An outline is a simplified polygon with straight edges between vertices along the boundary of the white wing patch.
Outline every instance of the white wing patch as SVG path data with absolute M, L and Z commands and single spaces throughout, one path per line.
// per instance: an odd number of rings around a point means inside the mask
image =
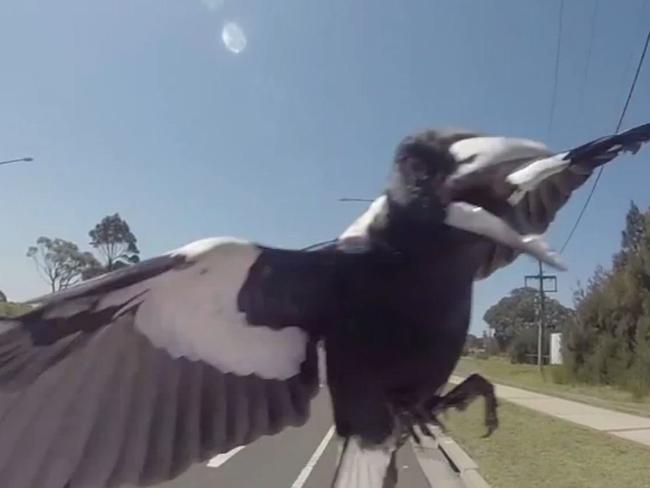
M 529 191 L 533 189 L 540 183 L 552 175 L 564 170 L 570 164 L 570 160 L 565 159 L 569 153 L 565 152 L 536 161 L 508 175 L 507 180 L 510 183 L 518 187 L 517 191 L 513 193 L 509 200 L 511 204 L 515 204 Z
M 245 247 L 254 245 L 246 240 L 234 237 L 220 237 L 205 238 L 195 241 L 166 254 L 174 256 L 180 255 L 192 261 L 221 246 L 237 245 Z
M 471 158 L 475 158 L 470 162 L 465 164 L 460 164 L 458 169 L 452 178 L 462 176 L 492 165 L 525 158 L 544 157 L 550 154 L 545 145 L 536 141 L 525 139 L 501 137 L 475 137 L 458 141 L 450 146 L 449 151 L 458 163 L 463 163 Z
M 246 279 L 249 270 L 261 253 L 260 248 L 246 241 L 226 238 L 215 238 L 195 242 L 169 254 L 186 256 L 191 264 L 181 269 L 169 271 L 150 279 L 108 294 L 98 305 L 98 309 L 125 303 L 130 299 L 141 295 L 134 325 L 153 342 L 156 347 L 163 348 L 172 356 L 205 361 L 223 372 L 241 375 L 255 374 L 265 379 L 287 379 L 297 374 L 305 357 L 307 334 L 297 327 L 289 327 L 276 330 L 263 326 L 254 326 L 247 323 L 245 315 L 237 309 L 237 296 Z
M 362 252 L 368 249 L 369 243 L 369 237 L 368 232 L 370 227 L 377 218 L 382 214 L 386 207 L 387 203 L 387 197 L 384 194 L 373 201 L 367 210 L 348 227 L 339 237 L 339 245 L 341 249 L 347 252 Z

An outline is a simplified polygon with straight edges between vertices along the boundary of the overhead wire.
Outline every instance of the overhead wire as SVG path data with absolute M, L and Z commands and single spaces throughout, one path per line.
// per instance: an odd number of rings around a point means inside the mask
M 564 5 L 566 1 L 561 0 L 558 12 L 558 25 L 555 58 L 554 80 L 552 94 L 551 105 L 549 117 L 549 121 L 547 131 L 547 137 L 550 138 L 552 128 L 554 121 L 557 102 L 557 97 L 560 63 L 560 56 L 562 48 L 562 40 Z
M 638 81 L 650 43 L 650 28 L 645 39 L 643 50 L 636 67 L 635 74 L 629 89 L 626 100 L 621 112 L 616 126 L 615 133 L 619 132 L 628 109 Z M 601 166 L 598 171 L 594 182 L 573 226 L 560 250 L 560 254 L 565 250 L 571 240 L 581 221 L 593 196 L 604 171 L 604 166 Z
M 550 139 L 554 122 L 555 114 L 557 103 L 557 96 L 559 81 L 560 61 L 561 57 L 563 36 L 562 37 L 563 29 L 563 23 L 565 0 L 561 0 L 559 5 L 557 22 L 558 26 L 557 31 L 557 37 L 555 55 L 553 83 L 551 98 L 551 103 L 549 115 L 549 120 L 547 130 L 547 139 Z M 540 267 L 542 266 L 540 260 Z
M 583 112 L 585 95 L 587 82 L 590 71 L 596 27 L 596 22 L 599 10 L 600 0 L 595 0 L 591 16 L 586 58 L 584 71 L 583 74 L 579 91 L 579 112 L 581 116 Z
M 337 239 L 329 239 L 329 240 L 317 242 L 317 243 L 307 246 L 301 249 L 301 251 L 310 251 L 317 250 L 334 244 L 339 240 Z

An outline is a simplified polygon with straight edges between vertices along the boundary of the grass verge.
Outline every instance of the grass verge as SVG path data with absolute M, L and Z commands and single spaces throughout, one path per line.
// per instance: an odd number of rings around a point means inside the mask
M 554 370 L 558 371 L 558 366 L 545 366 L 545 374 L 543 379 L 535 365 L 512 364 L 506 359 L 498 357 L 493 357 L 489 359 L 482 359 L 462 357 L 454 374 L 464 376 L 476 371 L 493 382 L 515 387 L 519 387 L 564 398 L 637 415 L 650 416 L 650 397 L 637 399 L 629 392 L 611 386 L 565 383 L 554 383 Z
M 451 412 L 445 422 L 450 434 L 478 464 L 480 473 L 493 488 L 609 488 L 614 487 L 637 488 L 647 488 L 650 477 L 650 449 L 554 418 L 502 401 L 499 410 L 501 426 L 489 439 L 480 438 L 486 432 L 483 423 L 483 402 L 477 401 L 470 406 L 466 412 Z

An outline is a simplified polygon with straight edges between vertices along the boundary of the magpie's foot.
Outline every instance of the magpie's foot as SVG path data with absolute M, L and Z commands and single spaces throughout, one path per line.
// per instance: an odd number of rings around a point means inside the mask
M 435 425 L 444 431 L 446 427 L 433 415 L 424 409 L 416 407 L 404 411 L 399 415 L 402 423 L 402 442 L 406 441 L 410 436 L 418 445 L 422 444 L 421 435 L 432 438 L 436 438 L 429 425 Z M 418 432 L 415 427 L 419 428 Z
M 436 414 L 443 413 L 452 407 L 460 411 L 465 410 L 472 401 L 478 396 L 482 396 L 485 401 L 485 412 L 484 423 L 487 429 L 487 433 L 482 437 L 489 437 L 498 427 L 499 423 L 497 413 L 498 406 L 493 385 L 483 377 L 477 374 L 473 374 L 442 397 L 435 395 L 425 402 L 425 408 L 429 411 L 432 418 L 436 418 Z
M 490 400 L 486 397 L 485 418 L 485 425 L 487 429 L 487 433 L 482 437 L 486 438 L 491 436 L 494 431 L 498 428 L 499 422 L 497 412 L 497 404 L 496 397 Z
M 425 408 L 419 407 L 414 410 L 414 414 L 418 425 L 423 435 L 432 438 L 436 438 L 429 425 L 434 425 L 444 432 L 446 432 L 446 428 L 444 424 L 439 420 L 437 416 L 433 414 L 431 410 Z
M 419 427 L 423 434 L 428 437 L 433 438 L 435 437 L 433 433 L 430 429 L 427 423 L 421 422 L 419 425 Z

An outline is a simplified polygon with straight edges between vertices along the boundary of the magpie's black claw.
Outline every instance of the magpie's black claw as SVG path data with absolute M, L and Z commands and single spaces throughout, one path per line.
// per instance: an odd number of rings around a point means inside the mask
M 481 438 L 485 439 L 490 437 L 496 429 L 496 427 L 490 426 L 487 427 L 487 431 L 483 436 L 482 434 Z
M 491 401 L 487 400 L 486 408 L 485 421 L 485 425 L 487 428 L 487 433 L 482 437 L 485 438 L 489 437 L 498 427 L 499 423 L 497 412 L 497 404 L 496 400 Z
M 412 436 L 415 442 L 419 445 L 421 445 L 421 439 L 420 437 L 415 430 L 412 424 L 408 427 L 410 435 Z
M 448 431 L 448 430 L 445 424 L 436 417 L 435 416 L 433 422 L 443 433 L 447 433 Z
M 432 431 L 431 431 L 426 423 L 420 423 L 419 425 L 420 429 L 424 435 L 428 437 L 433 438 L 435 437 Z
M 469 403 L 467 400 L 463 400 L 454 404 L 454 408 L 458 411 L 464 411 L 468 407 Z

